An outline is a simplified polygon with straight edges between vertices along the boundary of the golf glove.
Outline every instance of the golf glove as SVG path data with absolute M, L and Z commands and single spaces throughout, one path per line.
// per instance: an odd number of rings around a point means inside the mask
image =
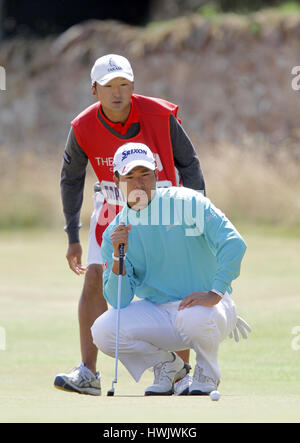
M 248 335 L 247 330 L 250 334 L 251 331 L 251 328 L 247 322 L 242 318 L 238 316 L 235 328 L 233 329 L 229 335 L 230 338 L 234 338 L 236 342 L 239 342 L 240 338 L 240 334 L 243 338 L 243 339 L 247 339 L 248 337 Z

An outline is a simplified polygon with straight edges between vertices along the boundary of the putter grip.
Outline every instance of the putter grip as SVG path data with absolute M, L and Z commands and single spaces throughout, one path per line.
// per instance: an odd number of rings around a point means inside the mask
M 120 244 L 119 247 L 119 275 L 122 275 L 123 273 L 124 254 L 124 244 Z M 125 226 L 125 222 L 123 221 L 121 221 L 120 224 L 121 225 Z
M 123 274 L 123 270 L 124 254 L 124 245 L 123 243 L 119 245 L 119 275 L 122 275 Z

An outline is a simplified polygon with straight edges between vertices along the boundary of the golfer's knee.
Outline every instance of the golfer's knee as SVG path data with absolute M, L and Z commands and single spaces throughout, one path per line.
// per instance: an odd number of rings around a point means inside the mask
M 115 349 L 115 339 L 116 341 L 115 332 L 115 322 L 111 314 L 111 310 L 110 310 L 98 317 L 94 323 L 91 328 L 91 332 L 93 340 L 93 342 L 98 349 L 105 354 L 110 355 L 114 355 Z
M 188 308 L 178 312 L 176 325 L 180 334 L 184 337 L 191 342 L 194 342 L 203 339 L 207 339 L 219 335 L 217 329 L 216 324 L 210 312 L 210 309 L 215 309 L 205 307 L 195 306 L 196 307 Z

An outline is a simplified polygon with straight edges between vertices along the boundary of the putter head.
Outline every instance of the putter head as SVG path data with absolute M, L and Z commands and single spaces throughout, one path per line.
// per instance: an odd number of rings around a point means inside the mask
M 112 386 L 111 389 L 107 391 L 107 396 L 114 396 L 114 392 L 115 392 L 114 386 L 115 380 L 112 382 Z

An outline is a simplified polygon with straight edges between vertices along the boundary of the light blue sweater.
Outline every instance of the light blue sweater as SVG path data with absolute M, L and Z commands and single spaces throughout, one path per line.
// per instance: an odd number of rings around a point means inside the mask
M 117 298 L 118 276 L 111 271 L 113 262 L 112 256 L 113 250 L 110 234 L 122 220 L 126 224 L 133 224 L 129 237 L 129 245 L 124 263 L 126 271 L 122 278 L 122 285 L 121 308 L 126 307 L 132 300 L 134 296 L 159 304 L 180 300 L 196 291 L 207 291 L 215 289 L 223 293 L 232 292 L 231 283 L 239 275 L 241 262 L 246 249 L 245 243 L 240 235 L 225 215 L 212 204 L 209 199 L 197 192 L 188 188 L 181 187 L 157 188 L 154 197 L 148 207 L 139 212 L 132 210 L 126 205 L 104 232 L 102 246 L 102 255 L 104 263 L 103 284 L 104 296 L 110 305 L 117 308 Z

